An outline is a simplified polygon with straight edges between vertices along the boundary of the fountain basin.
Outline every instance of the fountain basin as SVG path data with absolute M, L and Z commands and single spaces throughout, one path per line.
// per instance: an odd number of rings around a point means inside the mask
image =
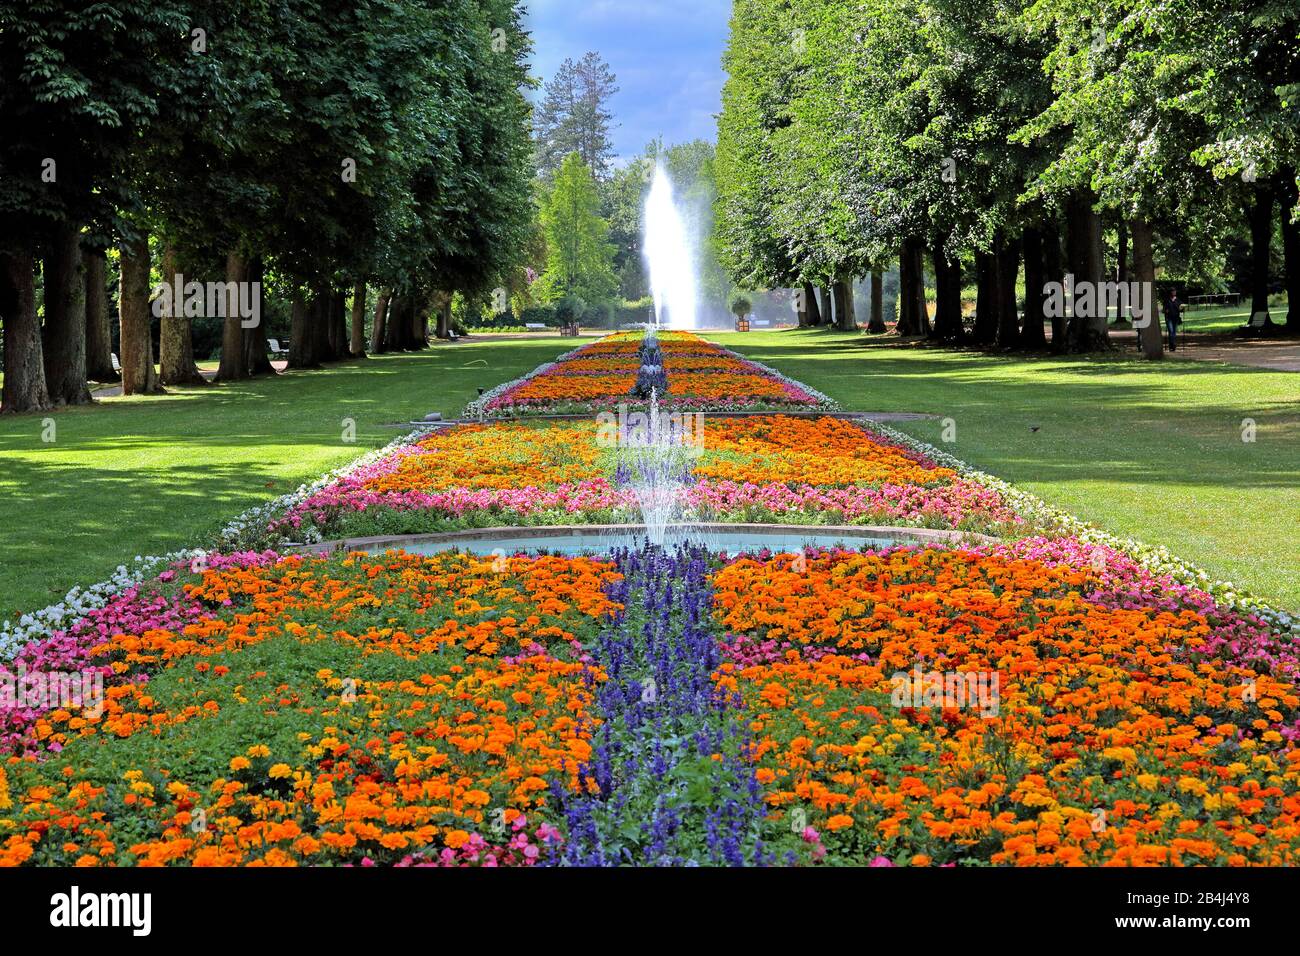
M 351 538 L 289 548 L 296 553 L 327 554 L 342 551 L 357 551 L 374 554 L 393 549 L 424 555 L 456 550 L 479 555 L 538 551 L 569 556 L 606 554 L 620 547 L 640 547 L 647 538 L 645 525 L 586 525 L 493 527 L 414 535 Z M 717 553 L 735 554 L 759 551 L 796 552 L 808 547 L 883 548 L 898 545 L 953 547 L 992 543 L 996 539 L 972 533 L 933 529 L 849 525 L 713 524 L 669 524 L 664 530 L 664 546 L 690 542 Z

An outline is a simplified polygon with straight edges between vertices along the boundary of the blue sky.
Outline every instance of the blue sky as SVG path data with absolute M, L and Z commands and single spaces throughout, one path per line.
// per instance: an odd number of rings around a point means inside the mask
M 577 59 L 590 49 L 599 52 L 615 72 L 620 90 L 612 103 L 616 126 L 611 133 L 617 155 L 622 161 L 640 154 L 646 144 L 659 135 L 669 145 L 699 138 L 715 140 L 715 114 L 720 110 L 720 91 L 725 76 L 720 65 L 731 7 L 731 0 L 525 0 L 534 43 L 532 74 L 548 80 L 565 57 Z

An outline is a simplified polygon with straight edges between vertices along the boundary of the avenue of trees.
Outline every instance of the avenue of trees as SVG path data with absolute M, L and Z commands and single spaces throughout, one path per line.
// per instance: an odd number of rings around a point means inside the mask
M 1176 260 L 1209 273 L 1222 266 L 1226 239 L 1241 235 L 1249 245 L 1251 312 L 1268 314 L 1269 264 L 1279 235 L 1288 297 L 1287 330 L 1300 331 L 1300 234 L 1297 183 L 1300 82 L 1300 8 L 1288 0 L 943 0 L 735 0 L 731 25 L 717 156 L 717 249 L 722 262 L 741 287 L 802 289 L 800 323 L 818 324 L 817 289 L 829 289 L 837 326 L 856 328 L 853 278 L 873 274 L 868 331 L 885 331 L 879 294 L 881 272 L 898 264 L 898 332 L 1011 349 L 1045 348 L 1044 317 L 1051 317 L 1054 350 L 1085 350 L 1106 346 L 1109 327 L 1104 309 L 1055 316 L 1043 287 L 1071 273 L 1077 282 L 1153 282 L 1158 262 Z M 974 329 L 963 329 L 960 292 L 973 276 L 978 295 Z M 1158 316 L 1140 334 L 1144 355 L 1161 355 Z M 925 272 L 935 280 L 933 316 L 927 303 Z M 1027 302 L 1017 302 L 1017 283 L 1022 269 Z
M 516 279 L 534 234 L 533 151 L 522 5 L 509 0 L 364 0 L 342 5 L 316 0 L 124 0 L 94 4 L 0 2 L 0 304 L 3 325 L 3 412 L 23 412 L 91 401 L 86 380 L 113 380 L 107 276 L 116 272 L 121 380 L 126 394 L 154 393 L 173 383 L 201 383 L 191 344 L 191 310 L 178 301 L 163 307 L 157 356 L 150 330 L 154 281 L 224 283 L 222 297 L 257 281 L 287 302 L 292 319 L 288 365 L 296 369 L 376 351 L 423 348 L 431 327 L 446 335 L 453 293 L 476 294 Z M 224 299 L 219 381 L 272 373 L 264 333 Z

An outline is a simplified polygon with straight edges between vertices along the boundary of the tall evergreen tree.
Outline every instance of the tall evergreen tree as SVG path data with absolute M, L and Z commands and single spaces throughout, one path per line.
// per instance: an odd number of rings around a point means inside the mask
M 609 176 L 613 149 L 610 132 L 613 115 L 609 102 L 618 91 L 615 74 L 597 52 L 588 52 L 579 60 L 566 59 L 544 86 L 542 102 L 536 108 L 534 119 L 538 172 L 546 177 L 553 176 L 570 153 L 577 153 L 598 181 Z

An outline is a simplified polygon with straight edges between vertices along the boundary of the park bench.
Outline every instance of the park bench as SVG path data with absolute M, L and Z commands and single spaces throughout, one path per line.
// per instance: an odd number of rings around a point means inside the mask
M 752 321 L 752 326 L 756 328 L 771 327 L 771 321 L 766 319 L 756 319 Z
M 1245 328 L 1254 329 L 1263 329 L 1268 323 L 1270 318 L 1268 312 L 1253 312 Z
M 283 347 L 278 339 L 268 338 L 267 341 L 268 349 L 272 355 L 287 355 L 289 350 L 286 343 Z
M 111 361 L 114 372 L 121 374 L 122 369 L 119 358 L 115 353 L 111 353 Z
M 544 323 L 533 322 L 529 322 L 524 324 L 526 330 L 531 331 L 545 331 L 547 327 Z
M 1187 310 L 1207 309 L 1226 306 L 1235 306 L 1240 304 L 1242 297 L 1241 293 L 1215 293 L 1213 294 L 1205 294 L 1191 295 L 1187 301 Z

